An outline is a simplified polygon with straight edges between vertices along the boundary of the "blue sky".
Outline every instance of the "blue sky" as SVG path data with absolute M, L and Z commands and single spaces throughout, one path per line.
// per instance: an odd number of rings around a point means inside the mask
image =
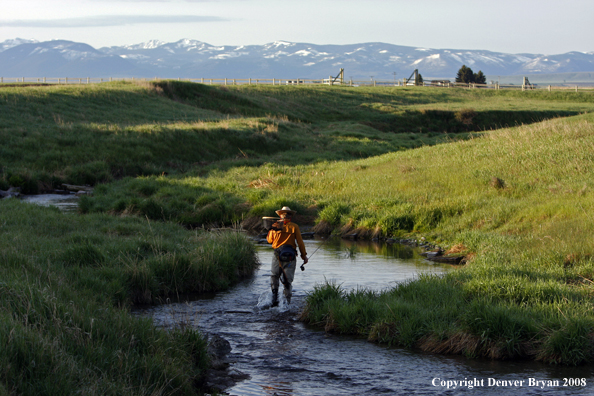
M 539 0 L 499 0 L 495 1 L 473 0 L 368 0 L 364 1 L 344 0 L 53 0 L 0 0 L 0 41 L 19 37 L 40 40 L 63 39 L 88 43 L 96 48 L 115 45 L 135 44 L 155 39 L 170 42 L 186 38 L 199 40 L 215 45 L 259 45 L 279 40 L 320 44 L 347 44 L 367 42 L 383 42 L 400 45 L 434 48 L 479 49 L 510 53 L 529 53 L 558 54 L 573 51 L 594 52 L 594 0 L 543 1 Z

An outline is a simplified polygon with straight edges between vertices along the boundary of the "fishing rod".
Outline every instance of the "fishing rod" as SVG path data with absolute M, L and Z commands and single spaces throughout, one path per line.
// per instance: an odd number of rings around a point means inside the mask
M 313 257 L 314 254 L 327 242 L 328 238 L 324 240 L 316 249 L 309 257 L 308 260 L 308 262 L 310 258 Z M 300 267 L 300 268 L 303 272 L 305 269 L 304 265 L 303 263 Z

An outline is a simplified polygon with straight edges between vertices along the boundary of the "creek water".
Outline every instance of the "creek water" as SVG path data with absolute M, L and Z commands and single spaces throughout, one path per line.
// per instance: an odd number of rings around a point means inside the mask
M 228 395 L 409 395 L 435 394 L 440 395 L 475 394 L 500 395 L 524 394 L 533 395 L 594 395 L 594 378 L 591 366 L 573 368 L 552 366 L 531 362 L 503 362 L 430 354 L 379 345 L 357 338 L 327 334 L 323 331 L 305 325 L 297 319 L 306 295 L 316 285 L 332 279 L 347 289 L 361 287 L 380 290 L 414 278 L 421 273 L 443 273 L 454 268 L 444 265 L 437 265 L 425 260 L 413 249 L 406 246 L 355 242 L 331 239 L 325 242 L 320 240 L 305 240 L 310 256 L 318 248 L 303 272 L 296 270 L 292 303 L 269 309 L 260 309 L 264 302 L 270 298 L 269 275 L 272 251 L 269 245 L 258 245 L 258 254 L 262 264 L 253 277 L 227 291 L 189 301 L 143 308 L 134 312 L 139 315 L 151 317 L 156 326 L 168 328 L 181 324 L 194 326 L 209 334 L 218 334 L 231 343 L 230 370 L 245 373 L 250 377 L 225 390 Z
M 41 194 L 37 195 L 26 195 L 22 197 L 22 201 L 44 206 L 54 206 L 58 208 L 64 212 L 75 212 L 78 207 L 78 197 L 73 194 Z

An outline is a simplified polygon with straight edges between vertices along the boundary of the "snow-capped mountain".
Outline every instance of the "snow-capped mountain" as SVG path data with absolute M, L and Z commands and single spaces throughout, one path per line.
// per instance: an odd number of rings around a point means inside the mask
M 37 40 L 27 39 L 15 38 L 17 39 L 10 39 L 0 43 L 0 52 L 1 52 L 16 46 L 27 43 L 35 43 L 39 42 Z
M 67 71 L 71 76 L 105 77 L 134 76 L 138 77 L 187 78 L 324 78 L 337 74 L 340 68 L 344 68 L 346 79 L 380 79 L 389 80 L 407 78 L 416 68 L 426 78 L 452 79 L 463 64 L 476 71 L 481 70 L 485 75 L 497 76 L 543 73 L 594 72 L 594 53 L 571 52 L 557 55 L 529 54 L 510 54 L 479 50 L 436 49 L 409 47 L 383 43 L 369 43 L 345 45 L 322 45 L 278 41 L 262 45 L 232 46 L 217 46 L 195 40 L 185 39 L 170 43 L 154 40 L 144 43 L 95 49 L 85 44 L 61 40 L 44 42 L 16 39 L 0 43 L 0 76 L 66 76 Z
M 127 62 L 119 56 L 106 54 L 86 44 L 62 40 L 56 40 L 45 42 L 38 42 L 34 40 L 24 40 L 19 44 L 19 39 L 0 42 L 0 75 L 8 77 L 89 77 L 117 75 L 133 75 L 137 72 L 144 72 L 137 70 L 135 65 Z

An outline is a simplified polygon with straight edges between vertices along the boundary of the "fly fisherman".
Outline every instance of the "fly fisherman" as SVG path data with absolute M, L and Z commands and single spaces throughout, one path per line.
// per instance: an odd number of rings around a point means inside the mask
M 288 303 L 290 303 L 292 292 L 292 284 L 295 274 L 297 255 L 297 244 L 303 260 L 303 265 L 307 264 L 308 260 L 307 255 L 300 231 L 299 226 L 291 221 L 293 216 L 297 212 L 285 206 L 280 210 L 276 211 L 281 220 L 273 224 L 267 235 L 267 241 L 273 245 L 274 253 L 271 269 L 271 286 L 273 299 L 272 306 L 278 305 L 278 299 L 279 277 L 284 285 L 284 294 Z

